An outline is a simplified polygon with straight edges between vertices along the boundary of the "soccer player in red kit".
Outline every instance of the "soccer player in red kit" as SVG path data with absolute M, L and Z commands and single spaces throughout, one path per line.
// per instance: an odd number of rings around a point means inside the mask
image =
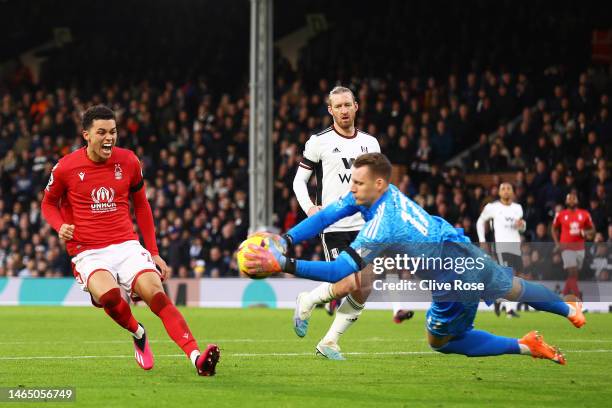
M 121 287 L 134 299 L 141 298 L 162 321 L 169 335 L 191 360 L 199 375 L 208 376 L 214 375 L 220 352 L 216 345 L 210 344 L 202 354 L 184 318 L 164 292 L 161 281 L 167 277 L 169 268 L 159 254 L 156 242 L 152 212 L 145 194 L 144 181 L 139 160 L 132 151 L 115 146 L 117 139 L 115 114 L 110 108 L 99 105 L 87 109 L 82 118 L 83 136 L 88 145 L 63 157 L 52 170 L 42 203 L 43 216 L 65 242 L 67 250 L 72 258 L 72 267 L 75 278 L 90 295 L 94 305 L 102 308 L 114 321 L 133 335 L 136 362 L 145 370 L 151 369 L 154 363 L 144 327 L 136 321 L 128 304 L 121 294 Z M 142 247 L 134 230 L 130 212 L 130 198 L 132 199 L 136 220 L 146 248 Z
M 553 240 L 560 248 L 564 268 L 567 272 L 567 279 L 563 291 L 563 295 L 573 294 L 574 296 L 581 297 L 578 285 L 578 276 L 584 260 L 585 252 L 585 238 L 592 236 L 594 232 L 594 228 L 590 214 L 586 210 L 577 208 L 578 204 L 578 199 L 575 191 L 571 191 L 566 197 L 566 204 L 567 208 L 559 212 L 555 216 L 551 229 Z M 561 234 L 559 239 L 558 229 L 561 229 Z

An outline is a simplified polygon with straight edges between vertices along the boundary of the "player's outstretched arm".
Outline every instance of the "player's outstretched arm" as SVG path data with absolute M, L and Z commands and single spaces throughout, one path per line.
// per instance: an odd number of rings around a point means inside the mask
M 264 272 L 270 274 L 282 272 L 293 274 L 299 277 L 319 281 L 330 282 L 334 283 L 353 273 L 357 272 L 363 268 L 361 259 L 355 254 L 357 261 L 352 256 L 346 252 L 342 252 L 338 258 L 332 262 L 296 260 L 285 256 L 273 246 L 268 249 L 255 245 L 250 245 L 251 252 L 244 253 L 247 260 L 245 264 L 250 273 L 255 275 Z
M 292 228 L 287 233 L 292 243 L 298 243 L 308 239 L 314 238 L 326 228 L 341 219 L 354 214 L 359 211 L 358 207 L 352 202 L 352 195 L 349 193 L 348 195 L 327 206 L 310 217 L 304 220 Z

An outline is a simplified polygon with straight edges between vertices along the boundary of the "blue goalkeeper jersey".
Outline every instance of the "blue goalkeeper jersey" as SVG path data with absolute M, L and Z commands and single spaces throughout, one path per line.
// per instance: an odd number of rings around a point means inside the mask
M 354 242 L 350 245 L 368 265 L 375 257 L 385 252 L 394 251 L 408 254 L 432 256 L 439 250 L 440 246 L 431 244 L 448 240 L 455 242 L 466 242 L 467 238 L 460 234 L 446 221 L 439 217 L 430 215 L 416 203 L 407 197 L 394 185 L 389 185 L 388 190 L 370 207 L 357 205 L 352 193 L 348 193 L 313 216 L 303 221 L 287 233 L 297 242 L 314 237 L 320 232 L 322 227 L 344 217 L 360 212 L 366 223 L 362 228 Z
M 303 221 L 288 232 L 295 243 L 314 237 L 326 227 L 339 219 L 359 212 L 366 222 L 346 252 L 342 252 L 335 262 L 307 261 L 297 260 L 296 265 L 296 275 L 310 279 L 335 282 L 352 273 L 359 271 L 379 257 L 393 257 L 398 254 L 429 261 L 433 259 L 431 264 L 421 264 L 416 273 L 420 278 L 434 279 L 438 282 L 452 282 L 458 279 L 463 282 L 486 283 L 486 290 L 480 293 L 465 291 L 458 294 L 443 290 L 434 290 L 434 298 L 441 298 L 450 296 L 455 300 L 476 300 L 479 295 L 486 299 L 498 297 L 499 293 L 505 293 L 511 286 L 511 269 L 501 267 L 478 248 L 471 245 L 469 239 L 442 218 L 430 215 L 416 203 L 408 198 L 393 185 L 389 185 L 388 190 L 370 207 L 357 205 L 352 193 L 348 193 L 313 216 Z M 481 263 L 463 264 L 469 258 Z

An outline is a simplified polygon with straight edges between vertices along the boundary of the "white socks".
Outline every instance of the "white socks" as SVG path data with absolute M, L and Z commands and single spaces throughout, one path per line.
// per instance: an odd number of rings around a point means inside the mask
M 316 304 L 323 304 L 328 302 L 335 298 L 332 289 L 332 283 L 327 283 L 323 283 L 311 291 L 305 296 L 304 301 L 306 306 L 308 310 L 312 310 Z
M 323 339 L 321 343 L 338 343 L 340 336 L 357 320 L 365 305 L 359 303 L 353 299 L 351 295 L 348 295 L 341 305 L 336 311 L 336 315 L 332 324 L 329 330 Z
M 136 332 L 132 333 L 133 336 L 137 339 L 141 339 L 145 332 L 144 328 L 139 324 L 138 323 L 138 328 Z
M 571 317 L 575 316 L 576 312 L 576 308 L 571 304 L 569 303 L 565 303 L 568 305 L 569 311 L 567 317 Z
M 504 305 L 506 309 L 506 313 L 511 313 L 512 311 L 516 312 L 517 310 L 518 303 L 517 302 L 509 301 L 505 300 L 503 304 Z
M 532 355 L 532 354 L 528 346 L 524 345 L 519 342 L 520 354 L 523 355 Z
M 399 310 L 406 310 L 410 308 L 406 307 L 403 307 L 403 304 L 400 302 L 392 302 L 393 317 L 394 316 L 395 316 Z
M 195 350 L 193 351 L 192 351 L 189 357 L 193 365 L 197 368 L 196 363 L 197 358 L 199 357 L 201 353 L 200 352 L 199 350 Z

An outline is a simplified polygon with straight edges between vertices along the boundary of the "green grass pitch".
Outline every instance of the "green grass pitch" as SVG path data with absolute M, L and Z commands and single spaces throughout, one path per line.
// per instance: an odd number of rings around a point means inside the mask
M 588 314 L 585 328 L 576 329 L 563 318 L 539 312 L 523 313 L 520 319 L 497 318 L 492 312 L 478 314 L 476 327 L 502 335 L 517 337 L 537 328 L 549 343 L 559 345 L 567 355 L 567 367 L 523 356 L 476 358 L 432 353 L 424 340 L 424 312 L 418 311 L 414 319 L 399 325 L 392 323 L 390 311 L 365 311 L 358 322 L 345 334 L 341 344 L 348 360 L 343 362 L 328 361 L 314 355 L 314 347 L 332 321 L 321 309 L 315 311 L 307 338 L 298 339 L 292 331 L 292 311 L 263 309 L 181 309 L 202 347 L 213 340 L 221 347 L 222 353 L 216 376 L 211 378 L 198 377 L 190 363 L 168 338 L 159 320 L 147 308 L 135 308 L 135 316 L 146 325 L 156 361 L 154 369 L 148 372 L 141 370 L 134 361 L 131 338 L 101 311 L 93 308 L 49 307 L 1 307 L 0 312 L 0 387 L 75 386 L 77 399 L 76 403 L 52 403 L 53 407 L 167 407 L 257 407 L 394 406 L 398 407 L 515 406 L 557 407 L 562 406 L 608 406 L 612 400 L 612 314 Z M 0 406 L 19 406 L 13 403 L 0 403 Z

